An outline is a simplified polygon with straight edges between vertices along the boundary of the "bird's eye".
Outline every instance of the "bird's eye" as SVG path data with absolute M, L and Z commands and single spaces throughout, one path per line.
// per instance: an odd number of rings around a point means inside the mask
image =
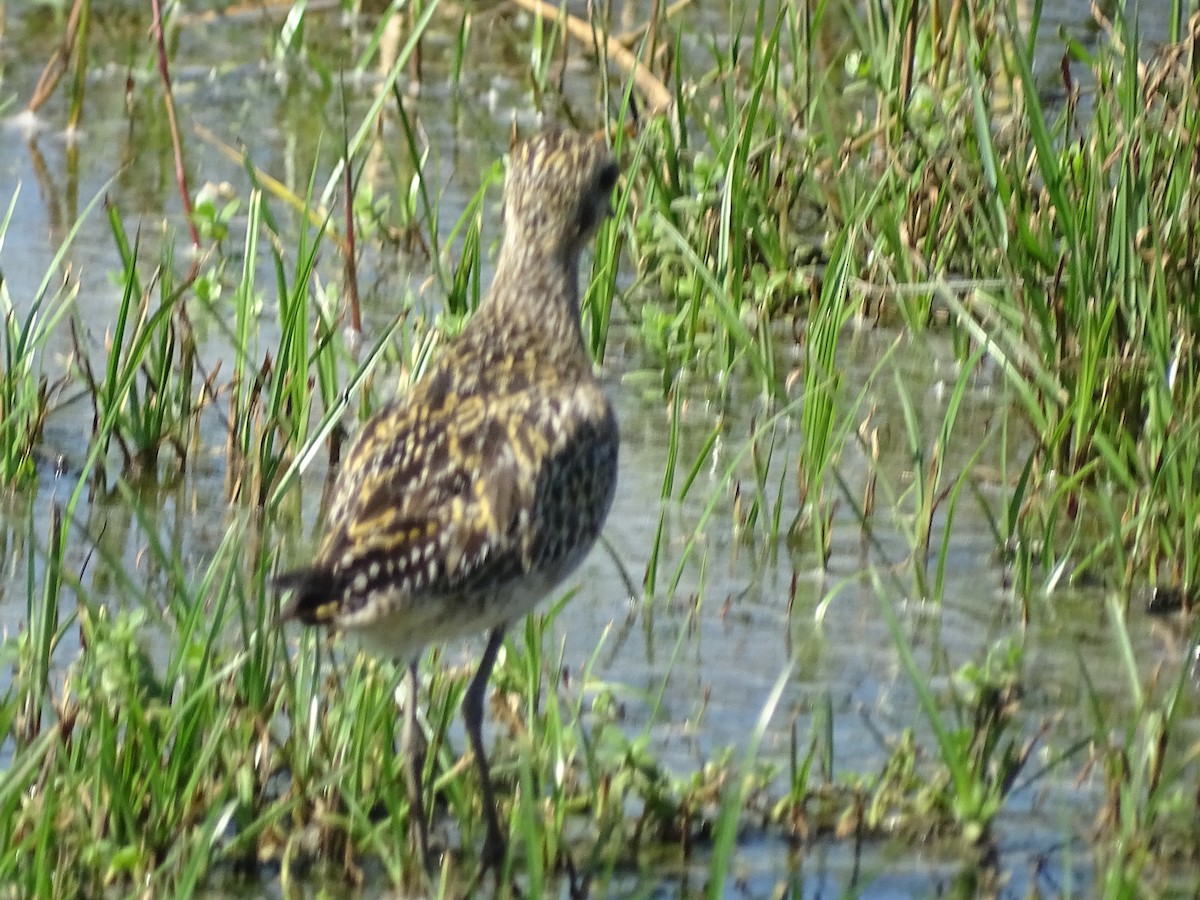
M 597 178 L 597 186 L 600 192 L 607 194 L 611 192 L 616 185 L 619 174 L 619 168 L 615 162 L 609 162 L 600 172 Z

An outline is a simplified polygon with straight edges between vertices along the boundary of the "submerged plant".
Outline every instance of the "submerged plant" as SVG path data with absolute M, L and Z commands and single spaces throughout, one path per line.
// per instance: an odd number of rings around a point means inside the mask
M 0 267 L 0 427 L 0 486 L 16 486 L 33 481 L 42 433 L 54 396 L 65 381 L 52 380 L 44 372 L 46 345 L 58 325 L 72 308 L 79 285 L 68 278 L 52 293 L 50 286 L 55 272 L 61 264 L 79 226 L 78 221 L 65 239 L 32 298 L 20 298 L 24 312 L 19 312 Z M 19 190 L 13 196 L 0 222 L 0 248 L 17 204 Z
M 175 285 L 172 257 L 168 251 L 150 286 L 144 287 L 137 272 L 137 246 L 128 243 L 115 208 L 109 216 L 125 266 L 122 297 L 112 331 L 105 336 L 105 368 L 99 375 L 93 370 L 91 349 L 75 334 L 75 356 L 93 408 L 93 440 L 97 449 L 97 476 L 105 479 L 105 457 L 113 441 L 120 449 L 125 474 L 157 476 L 161 452 L 168 448 L 173 449 L 177 471 L 186 467 L 199 414 L 214 394 L 213 384 L 205 382 L 196 390 L 197 352 L 191 327 L 181 302 L 191 282 Z M 158 287 L 158 303 L 152 305 L 151 292 Z

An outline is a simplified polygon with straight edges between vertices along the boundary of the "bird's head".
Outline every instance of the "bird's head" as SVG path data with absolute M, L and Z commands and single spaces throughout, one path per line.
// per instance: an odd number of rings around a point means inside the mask
M 602 136 L 557 129 L 540 132 L 511 148 L 504 192 L 504 210 L 505 242 L 519 241 L 526 251 L 555 256 L 569 260 L 575 258 L 612 210 L 611 197 L 619 175 L 618 165 Z

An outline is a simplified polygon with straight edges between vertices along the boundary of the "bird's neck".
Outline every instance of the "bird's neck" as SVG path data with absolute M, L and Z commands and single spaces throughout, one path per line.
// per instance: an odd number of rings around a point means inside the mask
M 562 340 L 571 340 L 583 347 L 579 303 L 579 252 L 548 252 L 512 241 L 504 241 L 492 284 L 485 302 L 493 308 L 492 313 L 502 318 L 527 319 L 534 326 Z

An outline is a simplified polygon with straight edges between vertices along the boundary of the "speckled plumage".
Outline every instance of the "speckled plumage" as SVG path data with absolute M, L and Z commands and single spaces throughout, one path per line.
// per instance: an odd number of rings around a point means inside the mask
M 412 663 L 428 643 L 493 629 L 477 678 L 485 683 L 505 624 L 524 615 L 579 564 L 598 536 L 611 502 L 616 482 L 618 435 L 614 413 L 596 378 L 580 331 L 578 273 L 580 252 L 609 211 L 618 169 L 603 140 L 566 131 L 547 131 L 512 149 L 504 195 L 504 238 L 493 282 L 475 315 L 416 385 L 367 420 L 349 451 L 337 479 L 323 542 L 311 567 L 280 577 L 279 584 L 294 591 L 282 617 L 353 632 L 372 649 Z M 494 811 L 489 811 L 488 853 L 497 853 Z M 486 800 L 490 800 L 486 763 L 480 759 Z M 469 734 L 473 710 L 464 702 Z

